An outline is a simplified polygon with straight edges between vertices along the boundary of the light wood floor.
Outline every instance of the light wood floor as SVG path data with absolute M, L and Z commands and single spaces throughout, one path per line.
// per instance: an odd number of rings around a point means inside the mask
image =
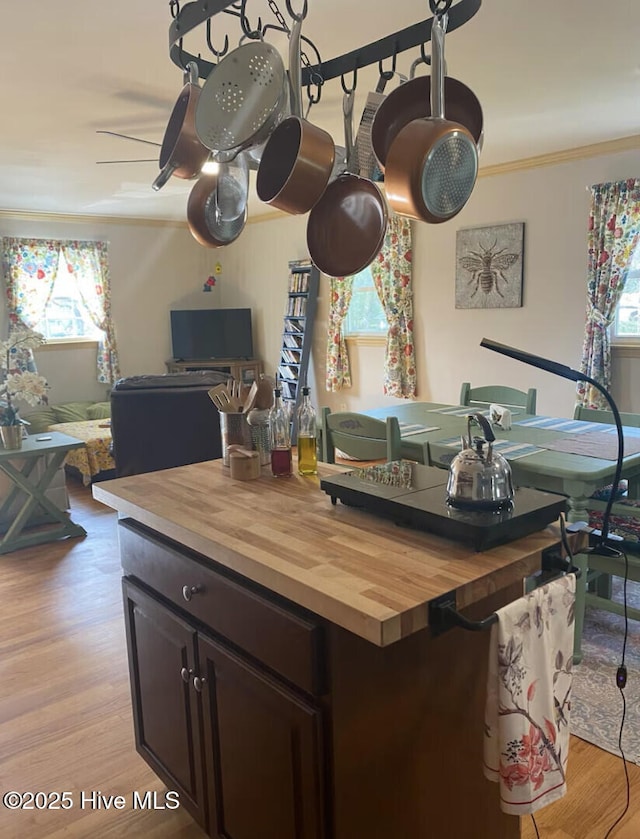
M 132 792 L 158 791 L 160 800 L 165 789 L 134 750 L 120 586 L 120 570 L 116 536 L 116 513 L 92 500 L 89 489 L 71 482 L 72 518 L 87 529 L 89 536 L 0 555 L 0 791 L 70 791 L 75 805 L 70 810 L 10 812 L 0 805 L 0 839 L 73 839 L 121 837 L 148 837 L 154 839 L 203 839 L 204 835 L 185 811 L 132 810 Z M 573 737 L 569 765 L 569 792 L 565 798 L 539 812 L 536 816 L 542 839 L 602 839 L 622 808 L 625 794 L 621 760 Z M 617 839 L 636 839 L 640 834 L 640 766 L 629 765 L 633 804 L 623 824 L 611 835 Z M 81 790 L 126 797 L 125 810 L 80 808 Z M 536 837 L 530 819 L 523 819 L 522 839 Z M 424 837 L 388 837 L 392 839 L 420 839 Z M 452 836 L 441 839 L 475 839 Z

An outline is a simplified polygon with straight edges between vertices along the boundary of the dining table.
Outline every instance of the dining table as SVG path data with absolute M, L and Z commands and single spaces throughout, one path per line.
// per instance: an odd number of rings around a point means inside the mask
M 616 466 L 615 451 L 617 439 L 615 426 L 550 416 L 530 415 L 513 409 L 510 429 L 505 429 L 494 423 L 492 427 L 496 438 L 494 449 L 504 455 L 510 463 L 515 484 L 565 495 L 568 499 L 567 519 L 571 522 L 588 521 L 587 499 L 595 492 L 612 483 Z M 478 408 L 435 402 L 407 402 L 409 403 L 361 411 L 366 415 L 382 419 L 392 415 L 398 417 L 402 439 L 402 457 L 424 463 L 426 450 L 430 465 L 447 468 L 461 448 L 461 436 L 467 436 L 468 418 Z M 640 429 L 624 427 L 625 455 L 622 465 L 622 477 L 628 481 L 629 497 L 637 497 L 640 486 Z M 483 436 L 480 428 L 473 427 L 472 436 Z M 594 440 L 588 455 L 584 442 Z M 604 439 L 607 452 L 600 446 Z M 608 435 L 612 445 L 606 446 Z

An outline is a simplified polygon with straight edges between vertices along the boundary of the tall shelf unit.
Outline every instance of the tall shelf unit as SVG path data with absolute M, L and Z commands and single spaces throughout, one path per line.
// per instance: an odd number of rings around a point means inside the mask
M 281 384 L 283 401 L 288 405 L 291 417 L 291 439 L 294 446 L 297 440 L 297 410 L 302 398 L 302 388 L 306 383 L 313 336 L 313 329 L 317 305 L 320 273 L 310 260 L 298 260 L 289 262 L 288 292 L 285 310 L 278 373 L 278 377 Z

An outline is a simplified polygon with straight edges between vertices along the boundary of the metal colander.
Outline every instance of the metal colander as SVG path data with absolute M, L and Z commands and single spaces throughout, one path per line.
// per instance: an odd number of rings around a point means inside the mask
M 222 245 L 229 244 L 237 239 L 244 228 L 247 218 L 247 214 L 246 205 L 243 212 L 235 218 L 225 219 L 221 214 L 217 198 L 217 189 L 209 195 L 204 205 L 204 220 L 209 233 L 216 241 Z
M 427 158 L 422 172 L 421 189 L 423 200 L 426 207 L 433 215 L 442 218 L 447 218 L 460 211 L 467 201 L 476 181 L 478 164 L 477 151 L 474 143 L 467 135 L 455 131 L 444 136 L 435 144 Z
M 196 108 L 195 121 L 196 132 L 202 144 L 213 151 L 240 150 L 261 144 L 286 114 L 288 97 L 284 64 L 278 51 L 273 46 L 257 40 L 239 47 L 227 56 L 213 69 L 203 85 Z

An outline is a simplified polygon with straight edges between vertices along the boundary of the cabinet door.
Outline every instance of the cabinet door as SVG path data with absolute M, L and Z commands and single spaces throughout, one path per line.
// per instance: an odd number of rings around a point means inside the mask
M 198 647 L 200 684 L 203 696 L 205 757 L 207 769 L 211 837 L 234 839 L 325 839 L 325 824 L 320 711 L 271 678 L 210 639 L 199 636 Z
M 196 635 L 194 629 L 171 611 L 125 578 L 123 584 L 126 628 L 136 745 L 138 751 L 169 789 L 179 792 L 181 805 L 186 807 L 202 826 L 206 826 L 206 811 L 203 790 L 203 770 L 198 696 L 193 685 L 193 675 L 195 671 Z

